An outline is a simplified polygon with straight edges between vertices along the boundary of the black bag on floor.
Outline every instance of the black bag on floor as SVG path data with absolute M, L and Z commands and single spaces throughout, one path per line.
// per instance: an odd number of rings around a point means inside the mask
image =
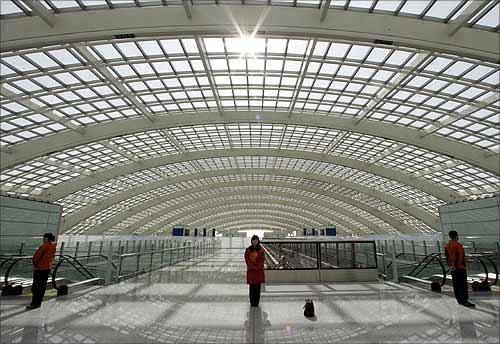
M 480 289 L 480 283 L 477 281 L 473 281 L 471 285 L 473 291 L 479 291 Z
M 306 302 L 303 308 L 304 308 L 304 316 L 307 317 L 314 317 L 315 315 L 314 305 L 312 300 L 308 299 L 309 300 L 305 300 Z
M 479 283 L 479 291 L 491 291 L 491 287 L 489 283 L 487 282 L 489 281 L 481 281 L 483 282 Z
M 431 284 L 431 290 L 434 292 L 441 292 L 441 286 L 439 282 L 435 281 L 434 280 Z

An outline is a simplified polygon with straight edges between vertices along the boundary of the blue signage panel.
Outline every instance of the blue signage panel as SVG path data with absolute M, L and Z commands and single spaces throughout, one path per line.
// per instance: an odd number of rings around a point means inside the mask
M 328 227 L 325 229 L 326 235 L 327 236 L 336 236 L 336 227 Z
M 178 228 L 174 227 L 172 231 L 172 235 L 175 236 L 184 236 L 184 228 Z

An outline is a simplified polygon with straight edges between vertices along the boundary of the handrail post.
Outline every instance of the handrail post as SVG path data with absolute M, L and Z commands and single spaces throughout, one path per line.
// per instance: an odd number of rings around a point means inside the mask
M 164 255 L 165 247 L 165 240 L 163 240 L 161 246 L 161 253 L 160 264 L 160 268 L 163 268 Z
M 320 270 L 321 270 L 321 254 L 320 243 L 318 242 L 316 242 L 316 248 L 317 264 L 317 269 Z
M 415 261 L 417 260 L 416 257 L 415 241 L 413 240 L 411 241 L 412 245 L 412 249 L 413 255 Z
M 77 258 L 78 256 L 79 249 L 80 243 L 81 242 L 77 241 L 75 247 L 74 253 L 74 257 Z
M 89 259 L 91 254 L 92 243 L 91 240 L 88 244 L 87 257 L 86 261 L 87 265 L 89 263 Z
M 153 262 L 154 250 L 152 250 L 151 253 L 150 261 L 150 265 L 149 272 L 151 272 L 153 267 Z
M 424 249 L 424 253 L 427 257 L 428 253 L 427 247 L 425 239 L 423 242 Z
M 475 254 L 476 252 L 476 248 L 475 241 L 472 241 L 473 251 Z
M 23 255 L 22 254 L 24 248 L 24 244 L 26 243 L 22 242 L 20 245 L 19 251 L 19 255 Z
M 393 246 L 391 251 L 392 257 L 393 274 L 393 278 L 395 283 L 399 283 L 399 279 L 398 275 L 396 259 L 395 247 Z
M 122 280 L 121 279 L 122 268 L 123 260 L 123 253 L 124 249 L 122 246 L 120 249 L 119 261 L 118 276 L 118 281 Z
M 109 242 L 108 253 L 107 264 L 105 278 L 105 285 L 106 285 L 110 284 L 111 280 L 112 270 L 112 266 L 113 248 L 112 241 Z
M 355 244 L 353 243 L 351 243 L 351 254 L 352 264 L 352 268 L 356 268 L 356 257 Z
M 142 254 L 138 253 L 137 254 L 136 270 L 136 275 L 140 274 L 139 273 L 140 259 L 140 255 Z

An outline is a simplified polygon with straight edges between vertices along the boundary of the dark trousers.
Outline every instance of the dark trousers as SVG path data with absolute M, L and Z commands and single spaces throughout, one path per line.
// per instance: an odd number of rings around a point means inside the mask
M 34 270 L 33 278 L 33 282 L 31 290 L 32 290 L 32 299 L 31 306 L 39 307 L 43 300 L 46 289 L 47 281 L 50 273 L 50 269 L 46 270 Z
M 249 292 L 250 302 L 252 307 L 257 307 L 259 304 L 260 298 L 261 284 L 251 284 L 249 287 Z
M 465 304 L 468 300 L 468 290 L 466 270 L 458 269 L 451 272 L 453 284 L 454 294 L 459 304 Z

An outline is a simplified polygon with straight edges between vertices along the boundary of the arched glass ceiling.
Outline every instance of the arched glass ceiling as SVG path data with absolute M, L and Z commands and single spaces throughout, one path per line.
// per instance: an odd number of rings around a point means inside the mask
M 181 35 L 176 37 L 130 38 L 23 49 L 1 52 L 1 188 L 3 192 L 55 201 L 64 206 L 66 233 L 157 233 L 178 221 L 205 227 L 190 217 L 196 204 L 203 204 L 203 195 L 229 200 L 239 193 L 279 192 L 291 205 L 278 210 L 294 221 L 303 214 L 294 209 L 316 207 L 315 217 L 321 218 L 327 208 L 345 233 L 364 234 L 368 233 L 429 232 L 438 229 L 437 207 L 446 203 L 498 192 L 499 88 L 499 64 L 476 59 L 393 44 L 290 35 L 258 35 L 254 42 L 255 52 L 249 56 L 241 54 L 242 39 L 233 35 Z M 397 16 L 406 16 L 452 24 L 474 7 L 466 26 L 482 30 L 499 31 L 490 14 L 498 10 L 498 0 L 473 4 L 469 1 L 444 2 L 434 1 L 331 1 L 334 9 L 376 12 L 383 9 Z M 62 2 L 46 1 L 42 4 L 62 13 L 96 5 L 96 9 L 162 5 L 162 2 L 76 2 L 62 10 Z M 12 13 L 2 18 L 2 22 L 18 17 L 13 8 L 24 8 L 23 1 L 1 4 Z M 272 205 L 280 201 L 269 197 L 246 204 Z M 295 2 L 293 6 L 320 6 L 320 2 Z M 207 215 L 205 221 L 220 221 Z M 182 4 L 163 1 L 166 5 Z M 271 5 L 287 4 L 271 1 Z
M 474 0 L 448 0 L 444 1 L 434 0 L 337 0 L 329 1 L 313 0 L 190 0 L 188 4 L 196 6 L 231 5 L 243 4 L 248 6 L 255 5 L 262 5 L 311 8 L 319 8 L 328 4 L 330 9 L 389 14 L 396 16 L 405 16 L 427 20 L 447 23 L 454 20 L 469 9 Z M 105 10 L 136 7 L 178 6 L 184 6 L 183 0 L 41 0 L 41 4 L 48 10 L 57 13 L 62 13 L 76 11 L 99 10 Z M 500 15 L 498 1 L 492 1 L 472 15 L 467 21 L 467 26 L 487 30 L 498 31 L 500 27 L 499 19 Z M 33 15 L 32 7 L 22 1 L 2 0 L 0 6 L 1 17 L 10 18 Z

